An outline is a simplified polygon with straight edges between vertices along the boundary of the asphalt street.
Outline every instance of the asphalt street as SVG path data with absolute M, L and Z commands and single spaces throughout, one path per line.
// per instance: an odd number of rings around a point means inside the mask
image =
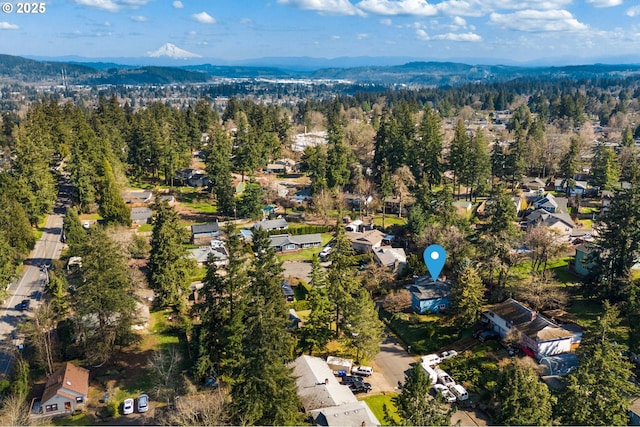
M 42 299 L 47 277 L 46 269 L 41 268 L 45 265 L 51 267 L 53 259 L 59 259 L 63 245 L 61 239 L 63 217 L 69 202 L 70 187 L 66 184 L 60 186 L 53 213 L 48 216 L 42 236 L 36 243 L 28 258 L 23 263 L 24 267 L 22 276 L 8 287 L 9 295 L 0 309 L 0 375 L 7 375 L 10 371 L 19 340 L 12 338 L 12 334 L 19 324 L 25 321 L 39 305 Z M 30 311 L 20 311 L 19 304 L 26 299 L 31 300 Z

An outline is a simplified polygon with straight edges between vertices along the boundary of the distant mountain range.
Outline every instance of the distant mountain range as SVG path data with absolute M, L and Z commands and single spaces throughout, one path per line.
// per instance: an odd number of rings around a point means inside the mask
M 190 53 L 167 43 L 157 51 L 149 52 L 149 58 L 140 58 L 137 64 L 131 57 L 120 63 L 121 58 L 103 58 L 92 60 L 74 57 L 39 60 L 0 54 L 0 80 L 30 83 L 44 82 L 54 84 L 127 84 L 131 85 L 210 82 L 221 79 L 291 79 L 342 80 L 357 83 L 373 83 L 385 85 L 404 85 L 437 86 L 458 85 L 467 83 L 508 81 L 518 78 L 563 78 L 622 77 L 640 74 L 640 65 L 614 65 L 602 64 L 566 66 L 471 65 L 455 62 L 427 62 L 417 61 L 394 64 L 399 58 L 377 58 L 365 66 L 339 66 L 330 64 L 362 64 L 365 58 L 338 58 L 331 60 L 312 58 L 265 58 L 251 62 L 231 64 L 193 57 Z

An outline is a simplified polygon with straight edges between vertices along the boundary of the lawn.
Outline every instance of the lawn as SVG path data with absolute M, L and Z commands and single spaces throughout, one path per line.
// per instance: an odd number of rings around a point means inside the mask
M 394 393 L 385 394 L 367 397 L 363 399 L 367 404 L 378 420 L 383 426 L 397 425 L 397 421 L 394 423 L 389 423 L 386 419 L 384 410 L 385 404 L 389 415 L 393 420 L 397 420 L 397 410 L 392 399 L 397 395 Z
M 215 204 L 211 201 L 204 199 L 194 199 L 194 202 L 181 202 L 182 205 L 189 208 L 205 214 L 213 214 L 217 212 L 217 208 Z
M 580 280 L 568 271 L 568 267 L 569 261 L 573 259 L 573 257 L 563 257 L 561 258 L 555 258 L 548 261 L 547 266 L 547 270 L 553 273 L 559 282 L 565 285 L 572 285 Z M 517 264 L 512 268 L 511 272 L 514 282 L 528 278 L 531 274 L 531 261 L 527 260 Z
M 383 310 L 380 310 L 380 315 L 383 320 L 404 344 L 412 347 L 412 353 L 430 353 L 436 351 L 442 347 L 458 340 L 470 334 L 469 330 L 461 330 L 453 325 L 449 321 L 445 316 L 433 314 L 429 315 L 407 314 L 405 313 L 393 315 Z
M 79 215 L 79 219 L 82 221 L 86 221 L 87 220 L 91 221 L 91 220 L 95 221 L 102 220 L 102 219 L 101 215 L 97 213 L 92 213 L 94 214 L 83 214 Z
M 152 232 L 153 230 L 153 225 L 151 224 L 141 224 L 137 229 L 137 231 L 141 233 L 148 232 Z
M 87 414 L 80 414 L 67 417 L 56 417 L 51 421 L 53 425 L 58 426 L 87 426 L 94 425 L 95 421 L 93 417 Z
M 390 226 L 395 225 L 403 226 L 407 224 L 407 219 L 403 217 L 404 218 L 400 218 L 394 214 L 387 214 L 384 221 L 384 226 L 385 228 Z M 382 227 L 382 215 L 376 215 L 373 219 L 374 224 L 377 226 Z
M 282 262 L 287 261 L 304 261 L 311 260 L 314 254 L 319 254 L 324 246 L 333 238 L 333 233 L 321 233 L 322 243 L 321 247 L 303 249 L 297 252 L 293 253 L 278 255 L 278 259 Z

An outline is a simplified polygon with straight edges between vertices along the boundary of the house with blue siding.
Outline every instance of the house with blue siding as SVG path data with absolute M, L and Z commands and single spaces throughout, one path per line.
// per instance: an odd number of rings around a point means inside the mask
M 450 308 L 450 299 L 451 285 L 449 282 L 437 281 L 433 281 L 432 277 L 427 275 L 416 279 L 415 283 L 408 288 L 411 295 L 411 301 L 412 309 L 419 314 L 423 314 L 429 312 L 439 312 Z
M 575 261 L 574 268 L 576 273 L 581 276 L 588 276 L 596 265 L 593 253 L 597 250 L 597 246 L 592 243 L 587 242 L 583 243 L 576 247 Z

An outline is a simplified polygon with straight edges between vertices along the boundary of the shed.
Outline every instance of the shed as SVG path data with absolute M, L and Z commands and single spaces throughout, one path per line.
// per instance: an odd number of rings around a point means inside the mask
M 336 372 L 343 371 L 350 373 L 354 362 L 350 359 L 346 359 L 335 356 L 328 356 L 326 362 L 330 369 Z

